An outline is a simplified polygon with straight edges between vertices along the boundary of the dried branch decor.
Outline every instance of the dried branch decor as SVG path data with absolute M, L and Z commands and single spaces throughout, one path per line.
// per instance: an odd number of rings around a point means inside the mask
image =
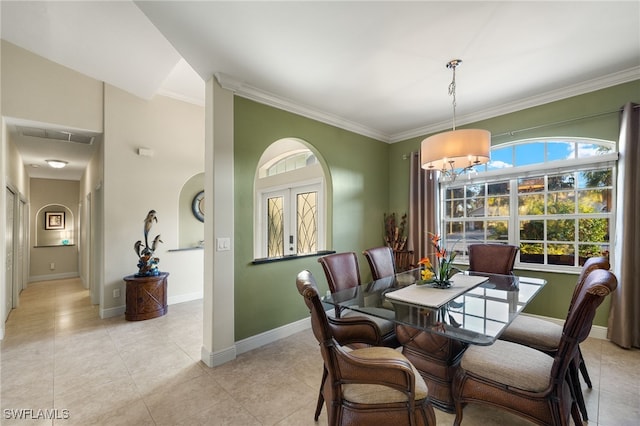
M 403 214 L 398 224 L 396 214 L 396 212 L 384 215 L 385 233 L 385 244 L 390 247 L 395 251 L 402 251 L 406 250 L 407 236 L 405 235 L 405 231 L 407 219 L 407 213 Z

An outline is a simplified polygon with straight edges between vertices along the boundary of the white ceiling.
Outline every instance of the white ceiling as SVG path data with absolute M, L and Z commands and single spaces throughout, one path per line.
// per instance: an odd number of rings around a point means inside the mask
M 456 72 L 458 125 L 640 78 L 640 1 L 615 2 L 431 1 L 395 2 L 291 1 L 287 2 L 255 1 L 221 1 L 1 2 L 2 38 L 46 58 L 147 99 L 160 93 L 203 105 L 204 81 L 215 74 L 225 86 L 244 96 L 388 142 L 392 142 L 451 127 L 452 109 L 447 89 L 453 75 L 444 66 L 450 59 L 461 58 L 463 63 Z

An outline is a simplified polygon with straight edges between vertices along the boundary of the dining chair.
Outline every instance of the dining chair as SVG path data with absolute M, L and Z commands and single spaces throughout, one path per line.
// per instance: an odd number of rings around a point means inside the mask
M 570 388 L 570 382 L 567 378 L 569 367 L 577 355 L 579 348 L 579 343 L 584 341 L 589 334 L 596 309 L 602 302 L 617 286 L 617 278 L 609 270 L 594 270 L 586 278 L 584 284 L 578 292 L 565 322 L 558 350 L 553 358 L 542 352 L 526 346 L 498 339 L 493 345 L 485 346 L 474 345 L 469 347 L 463 355 L 454 377 L 452 393 L 454 397 L 456 414 L 454 425 L 460 425 L 463 418 L 463 409 L 466 404 L 473 403 L 483 404 L 504 409 L 538 424 L 558 426 L 569 425 L 571 416 L 576 425 L 583 425 L 577 405 Z
M 331 293 L 355 288 L 361 285 L 361 280 L 357 258 L 355 252 L 345 252 L 332 254 L 318 258 L 318 262 L 322 265 L 328 284 Z M 375 313 L 375 315 L 368 315 L 364 313 L 347 310 L 342 310 L 338 307 L 335 308 L 335 314 L 336 318 L 358 316 L 364 316 L 377 324 L 380 330 L 383 340 L 383 346 L 397 347 L 399 345 L 395 336 L 394 312 L 389 310 L 372 306 L 365 309 Z
M 334 330 L 347 328 L 343 319 L 332 320 L 328 318 L 319 297 L 314 277 L 307 269 L 299 273 L 296 280 L 296 286 L 310 312 L 313 333 L 320 345 L 326 377 L 323 377 L 321 393 L 326 404 L 329 425 L 394 425 L 398 424 L 419 425 L 436 425 L 435 413 L 428 400 L 428 388 L 424 381 L 409 361 L 400 353 L 392 348 L 375 346 L 348 351 L 337 340 Z M 370 333 L 372 327 L 362 325 L 358 326 L 368 328 Z M 317 409 L 315 420 L 319 413 Z
M 555 356 L 558 350 L 564 326 L 541 318 L 524 315 L 518 315 L 508 327 L 501 334 L 500 339 L 527 346 L 546 353 L 551 356 Z M 579 346 L 577 356 L 570 368 L 570 374 L 574 393 L 583 419 L 588 421 L 588 416 L 578 375 L 579 370 L 589 389 L 593 387 Z M 609 260 L 605 257 L 593 257 L 586 260 L 582 268 L 569 305 L 569 313 L 587 277 L 592 271 L 599 269 L 609 270 L 610 266 Z
M 395 257 L 392 249 L 387 246 L 381 246 L 367 249 L 363 251 L 363 254 L 367 260 L 370 268 L 373 280 L 377 280 L 386 277 L 395 275 L 396 273 Z
M 396 338 L 403 347 L 403 354 L 411 361 L 428 383 L 432 404 L 445 411 L 451 411 L 453 403 L 450 392 L 450 386 L 455 370 L 454 363 L 450 361 L 454 356 L 453 354 L 461 353 L 467 345 L 462 342 L 432 333 L 404 324 L 396 324 Z M 373 279 L 378 279 L 395 274 L 393 251 L 388 247 L 376 247 L 363 252 L 369 263 Z M 443 378 L 438 381 L 434 377 Z
M 469 260 L 469 271 L 508 275 L 512 275 L 516 257 L 519 247 L 512 245 L 492 243 L 488 244 L 472 244 L 468 246 Z
M 372 346 L 381 346 L 382 342 L 382 337 L 378 326 L 372 321 L 364 317 L 335 318 L 327 317 L 327 323 L 335 340 L 342 346 L 350 348 L 354 348 Z M 317 421 L 324 403 L 323 388 L 327 378 L 327 371 L 324 367 L 314 419 Z M 311 287 L 319 294 L 315 278 L 307 271 L 299 274 L 300 281 L 306 286 Z M 301 284 L 297 284 L 299 291 Z

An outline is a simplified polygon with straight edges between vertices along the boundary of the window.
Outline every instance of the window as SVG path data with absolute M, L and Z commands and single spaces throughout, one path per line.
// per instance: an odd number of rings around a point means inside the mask
M 609 252 L 614 223 L 614 195 L 613 179 L 617 155 L 613 150 L 614 142 L 566 138 L 562 140 L 528 140 L 492 148 L 491 162 L 483 170 L 468 180 L 461 176 L 457 181 L 442 184 L 440 214 L 443 227 L 443 237 L 447 245 L 458 252 L 460 261 L 467 258 L 466 245 L 481 242 L 508 243 L 520 246 L 519 257 L 516 263 L 518 267 L 534 267 L 538 269 L 570 269 L 580 267 L 588 257 Z
M 318 213 L 321 189 L 319 184 L 288 188 L 283 190 L 264 193 L 263 198 L 263 207 L 266 214 L 266 235 L 263 240 L 266 244 L 266 257 L 272 258 L 290 255 L 311 254 L 318 251 L 319 230 Z
M 255 233 L 254 255 L 256 259 L 260 259 L 313 254 L 325 249 L 325 219 L 324 172 L 315 154 L 300 141 L 289 139 L 284 139 L 271 145 L 262 156 L 257 172 L 256 186 Z
M 306 167 L 317 163 L 317 159 L 313 153 L 307 149 L 306 149 L 301 152 L 289 152 L 282 158 L 276 159 L 272 162 L 268 163 L 260 169 L 260 176 L 262 177 L 275 175 L 288 172 Z

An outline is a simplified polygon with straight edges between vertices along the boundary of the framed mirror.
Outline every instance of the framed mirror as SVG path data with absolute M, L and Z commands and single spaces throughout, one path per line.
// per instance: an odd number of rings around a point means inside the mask
M 199 221 L 204 222 L 204 191 L 200 191 L 194 198 L 192 202 L 192 211 L 194 215 Z

